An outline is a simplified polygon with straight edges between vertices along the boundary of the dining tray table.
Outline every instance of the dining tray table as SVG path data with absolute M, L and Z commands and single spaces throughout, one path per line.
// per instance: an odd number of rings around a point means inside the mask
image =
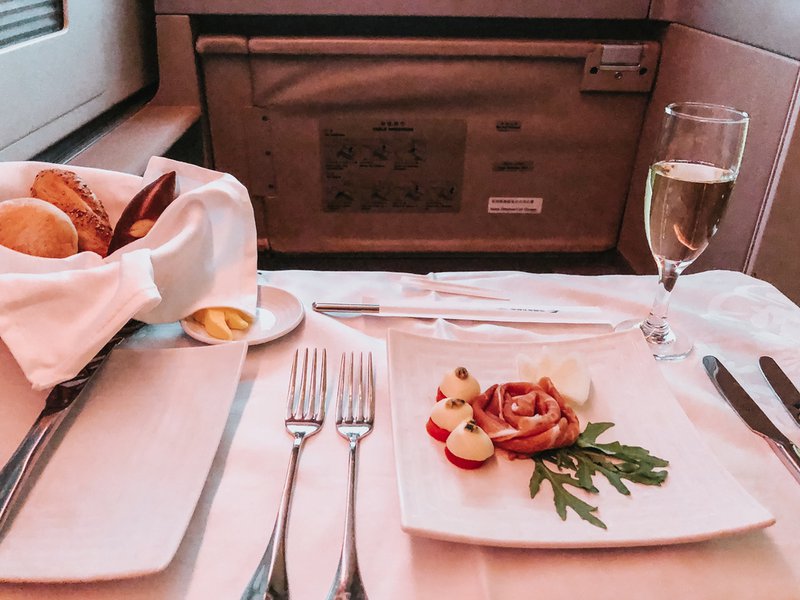
M 284 428 L 287 386 L 293 354 L 297 348 L 326 348 L 330 365 L 329 389 L 334 389 L 339 357 L 343 351 L 371 352 L 374 360 L 376 411 L 374 430 L 361 448 L 356 513 L 356 539 L 363 581 L 371 600 L 407 600 L 539 598 L 558 599 L 800 599 L 800 486 L 762 439 L 752 433 L 719 395 L 703 369 L 702 356 L 718 355 L 783 433 L 798 444 L 800 431 L 759 372 L 758 357 L 771 355 L 795 382 L 800 382 L 800 308 L 770 284 L 739 272 L 711 271 L 683 276 L 672 297 L 670 318 L 695 335 L 695 350 L 683 361 L 616 360 L 613 342 L 592 345 L 592 337 L 609 339 L 612 324 L 647 315 L 656 285 L 656 277 L 627 275 L 585 276 L 498 271 L 437 273 L 436 279 L 506 292 L 514 303 L 548 306 L 594 306 L 608 323 L 508 323 L 315 313 L 313 302 L 398 303 L 409 301 L 481 302 L 402 285 L 403 273 L 340 271 L 259 271 L 260 283 L 291 293 L 304 306 L 304 319 L 275 339 L 249 346 L 232 398 L 219 398 L 231 408 L 223 413 L 218 446 L 210 459 L 207 476 L 171 560 L 152 569 L 135 569 L 135 552 L 114 576 L 101 576 L 79 561 L 64 579 L 39 577 L 35 567 L 0 581 L 0 599 L 239 599 L 267 544 L 280 500 L 291 441 Z M 639 444 L 675 460 L 663 489 L 630 484 L 631 496 L 623 497 L 606 485 L 590 499 L 609 528 L 605 532 L 569 512 L 561 530 L 549 489 L 530 500 L 528 485 L 534 462 L 494 458 L 487 471 L 461 472 L 447 464 L 439 446 L 425 434 L 424 402 L 433 403 L 446 360 L 438 358 L 437 339 L 456 357 L 474 361 L 477 376 L 515 376 L 518 353 L 559 344 L 585 354 L 595 386 L 584 410 L 593 419 L 617 422 L 604 439 Z M 341 541 L 347 476 L 347 451 L 331 419 L 305 447 L 293 499 L 286 550 L 289 584 L 294 599 L 324 598 L 335 575 Z M 139 352 L 204 347 L 176 323 L 145 327 L 125 348 Z M 8 457 L 33 408 L 0 419 L 0 463 Z M 11 390 L 23 391 L 20 372 L 5 367 L 0 370 L 0 403 Z M 79 410 L 39 476 L 43 480 L 81 422 Z M 191 453 L 201 436 L 184 436 L 177 445 L 163 444 L 159 452 Z M 158 402 L 169 408 L 182 386 L 173 380 Z M 172 480 L 164 479 L 155 499 L 182 492 Z M 102 422 L 113 429 L 114 394 L 110 394 Z M 159 522 L 163 501 L 153 501 L 144 512 Z M 107 509 L 102 518 L 126 519 L 125 512 Z M 44 547 L 38 557 L 44 573 L 50 556 Z M 14 361 L 0 342 L 0 361 Z M 109 541 L 108 553 L 126 540 L 116 537 Z M 191 365 L 184 364 L 181 376 L 191 378 Z M 72 451 L 76 461 L 92 453 Z M 683 509 L 664 507 L 665 497 Z M 95 386 L 103 390 L 115 382 L 102 381 Z M 683 535 L 671 535 L 679 520 Z M 400 452 L 415 452 L 416 463 Z M 489 491 L 480 478 L 495 482 Z M 125 385 L 138 385 L 129 373 Z

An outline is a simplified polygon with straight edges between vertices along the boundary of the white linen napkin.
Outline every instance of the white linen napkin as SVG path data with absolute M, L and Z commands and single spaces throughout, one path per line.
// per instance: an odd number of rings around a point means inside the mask
M 27 196 L 36 173 L 45 168 L 66 168 L 78 174 L 103 202 L 113 227 L 126 205 L 141 188 L 167 171 L 176 171 L 178 194 L 147 235 L 104 258 L 87 251 L 62 259 L 31 257 L 0 246 L 0 335 L 34 389 L 45 389 L 74 376 L 131 317 L 150 324 L 176 321 L 206 306 L 231 306 L 254 316 L 257 302 L 257 258 L 256 233 L 252 205 L 246 188 L 230 175 L 159 157 L 152 157 L 143 177 L 95 169 L 31 162 L 0 162 L 0 200 Z

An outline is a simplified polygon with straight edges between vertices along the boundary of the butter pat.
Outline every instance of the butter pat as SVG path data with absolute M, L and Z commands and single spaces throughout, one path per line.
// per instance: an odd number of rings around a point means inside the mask
M 231 329 L 227 325 L 224 310 L 216 308 L 207 308 L 204 312 L 201 322 L 205 328 L 207 333 L 213 337 L 225 340 L 233 340 Z
M 245 330 L 249 327 L 250 323 L 247 319 L 247 315 L 241 313 L 235 309 L 224 309 L 225 320 L 227 324 L 231 329 L 240 330 Z
M 203 325 L 206 331 L 209 335 L 218 339 L 227 340 L 233 340 L 233 335 L 232 330 L 246 330 L 252 322 L 252 318 L 247 314 L 234 308 L 224 307 L 213 307 L 199 310 L 192 314 L 193 319 Z

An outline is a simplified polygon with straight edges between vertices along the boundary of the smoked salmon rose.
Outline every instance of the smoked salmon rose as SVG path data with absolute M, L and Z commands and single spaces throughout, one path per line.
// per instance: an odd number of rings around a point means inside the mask
M 549 378 L 543 377 L 537 384 L 526 382 L 514 382 L 494 385 L 471 400 L 475 420 L 491 439 L 495 446 L 519 455 L 528 455 L 550 449 L 568 446 L 575 442 L 580 432 L 577 416 L 564 400 Z

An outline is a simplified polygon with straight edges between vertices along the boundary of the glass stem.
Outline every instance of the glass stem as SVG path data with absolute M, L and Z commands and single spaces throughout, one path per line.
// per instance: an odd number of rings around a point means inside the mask
M 663 260 L 659 262 L 659 277 L 658 288 L 655 299 L 648 317 L 641 325 L 641 329 L 648 340 L 659 343 L 667 343 L 675 339 L 667 319 L 668 309 L 671 293 L 679 276 L 683 269 L 679 267 L 679 263 Z

